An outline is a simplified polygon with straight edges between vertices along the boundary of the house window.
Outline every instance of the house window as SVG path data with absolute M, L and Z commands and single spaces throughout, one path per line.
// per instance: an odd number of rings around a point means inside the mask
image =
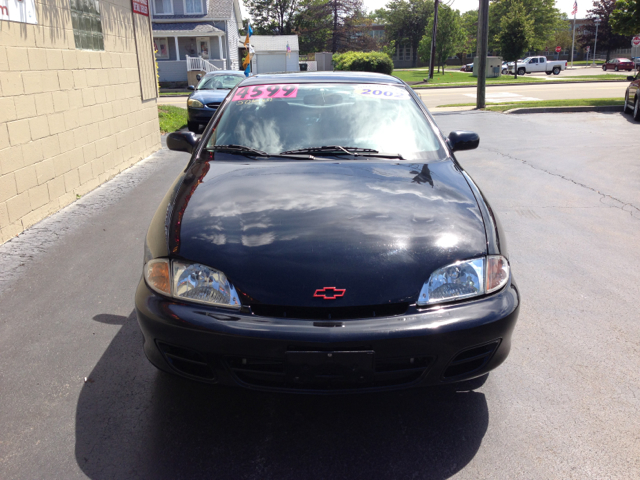
M 173 9 L 172 0 L 153 0 L 154 7 L 154 11 L 155 15 L 173 15 Z
M 405 47 L 405 59 L 407 60 L 411 60 L 411 47 Z
M 70 0 L 70 6 L 75 45 L 77 49 L 96 50 L 104 50 L 104 43 L 101 23 L 100 8 L 99 0 Z
M 398 50 L 398 60 L 400 61 L 404 60 L 403 51 L 404 53 L 404 47 L 399 47 Z
M 168 40 L 165 36 L 165 38 L 154 38 L 154 48 L 156 52 L 156 59 L 169 59 L 169 53 Z
M 204 13 L 203 10 L 202 0 L 184 0 L 184 10 L 185 14 L 200 14 Z

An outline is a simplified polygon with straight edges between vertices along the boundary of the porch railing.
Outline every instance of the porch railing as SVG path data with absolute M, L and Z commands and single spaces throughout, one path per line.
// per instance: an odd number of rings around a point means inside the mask
M 194 57 L 186 56 L 187 71 L 203 71 L 208 72 L 217 71 L 223 69 L 217 67 L 208 61 L 200 57 Z

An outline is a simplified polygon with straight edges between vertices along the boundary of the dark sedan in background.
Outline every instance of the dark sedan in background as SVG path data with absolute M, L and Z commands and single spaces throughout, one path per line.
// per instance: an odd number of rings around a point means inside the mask
M 606 70 L 612 69 L 616 71 L 624 70 L 631 71 L 635 68 L 633 63 L 630 59 L 622 58 L 615 58 L 606 63 L 602 67 L 603 71 L 608 71 Z
M 169 134 L 167 147 L 191 153 L 191 160 L 158 207 L 146 237 L 143 272 L 134 301 L 148 359 L 159 369 L 196 380 L 255 389 L 313 393 L 371 391 L 457 382 L 484 375 L 507 359 L 521 300 L 510 269 L 505 238 L 496 215 L 475 183 L 458 162 L 453 152 L 477 148 L 480 138 L 473 132 L 455 131 L 444 137 L 419 97 L 402 81 L 391 76 L 361 72 L 319 72 L 299 74 L 259 75 L 246 79 L 227 96 L 200 139 L 188 132 Z
M 244 73 L 237 71 L 217 71 L 208 73 L 201 79 L 197 86 L 189 86 L 188 88 L 195 91 L 189 95 L 187 102 L 188 116 L 188 129 L 193 132 L 199 132 L 200 127 L 206 125 L 228 93 L 232 89 L 245 78 Z

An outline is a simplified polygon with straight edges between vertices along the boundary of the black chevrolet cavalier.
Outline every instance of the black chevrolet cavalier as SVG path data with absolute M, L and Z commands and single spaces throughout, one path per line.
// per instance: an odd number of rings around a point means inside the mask
M 508 355 L 519 308 L 519 294 L 511 273 L 504 236 L 497 218 L 478 187 L 455 159 L 455 151 L 476 148 L 480 139 L 472 132 L 455 131 L 444 137 L 418 96 L 401 80 L 377 73 L 321 73 L 258 75 L 243 81 L 228 95 L 199 140 L 191 133 L 171 133 L 166 142 L 170 149 L 191 152 L 191 160 L 165 196 L 152 221 L 146 238 L 143 273 L 134 301 L 148 359 L 161 370 L 202 381 L 265 390 L 320 392 L 370 391 L 455 382 L 481 376 L 501 364 Z

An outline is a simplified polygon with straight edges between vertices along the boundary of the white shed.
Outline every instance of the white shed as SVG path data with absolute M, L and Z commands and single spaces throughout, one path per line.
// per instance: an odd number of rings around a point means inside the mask
M 254 56 L 251 63 L 252 69 L 252 73 L 256 74 L 261 73 L 294 72 L 299 71 L 299 50 L 298 35 L 292 35 L 273 36 L 265 35 L 254 35 L 250 37 L 250 42 L 255 52 Z M 289 47 L 290 51 L 288 51 L 287 46 Z

